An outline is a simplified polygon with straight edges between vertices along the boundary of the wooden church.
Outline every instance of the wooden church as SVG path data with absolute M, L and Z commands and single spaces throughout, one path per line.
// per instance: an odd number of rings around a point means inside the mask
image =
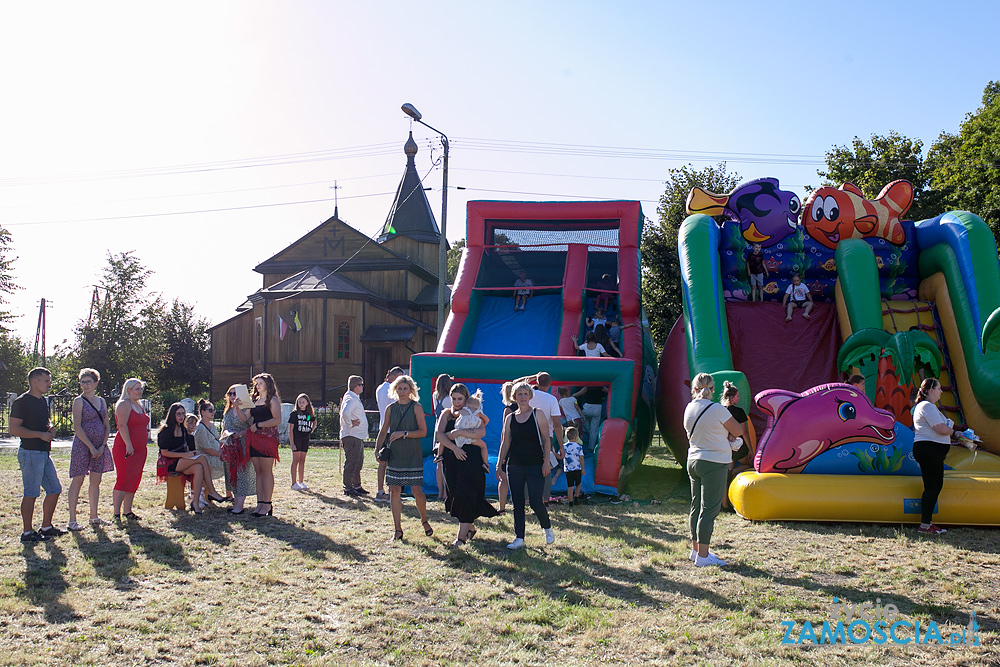
M 364 400 L 370 399 L 388 369 L 397 365 L 408 368 L 410 354 L 436 350 L 437 273 L 440 232 L 415 167 L 416 144 L 411 134 L 403 149 L 407 157 L 405 172 L 380 235 L 373 240 L 339 219 L 336 207 L 332 217 L 278 253 L 259 264 L 254 270 L 262 275 L 262 287 L 237 308 L 237 315 L 211 328 L 211 397 L 218 400 L 233 383 L 247 383 L 254 374 L 266 371 L 274 376 L 285 401 L 292 402 L 298 393 L 307 392 L 316 406 L 340 401 L 350 374 L 365 378 Z

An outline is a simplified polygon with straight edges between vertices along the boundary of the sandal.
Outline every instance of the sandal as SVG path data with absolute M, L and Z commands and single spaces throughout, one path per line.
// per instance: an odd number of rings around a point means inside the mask
M 430 524 L 426 519 L 420 523 L 424 528 L 425 536 L 433 536 L 434 531 Z
M 392 539 L 392 541 L 402 541 L 403 537 L 403 531 L 401 530 L 395 530 Z
M 473 527 L 474 528 L 470 528 L 467 534 L 466 540 L 472 540 L 475 536 L 477 533 L 477 529 Z
M 90 525 L 96 528 L 103 526 L 111 525 L 111 523 L 99 517 L 89 520 Z
M 265 516 L 269 516 L 273 515 L 273 509 L 271 501 L 258 501 L 258 505 L 267 505 L 269 508 L 266 513 L 252 512 L 252 516 L 259 518 Z
M 190 506 L 190 510 L 194 513 L 199 515 L 203 513 L 203 509 L 199 507 L 200 508 L 196 509 L 194 503 L 192 502 Z
M 130 520 L 136 521 L 140 520 L 140 517 L 133 512 L 132 513 L 131 511 L 121 515 Z
M 466 543 L 466 539 L 456 538 L 451 544 L 451 546 L 455 547 L 464 546 Z
M 67 530 L 75 532 L 84 530 L 84 526 L 80 524 L 76 521 L 72 521 L 67 524 Z
M 217 495 L 206 494 L 206 497 L 210 500 L 217 503 L 226 502 L 227 499 L 221 496 Z

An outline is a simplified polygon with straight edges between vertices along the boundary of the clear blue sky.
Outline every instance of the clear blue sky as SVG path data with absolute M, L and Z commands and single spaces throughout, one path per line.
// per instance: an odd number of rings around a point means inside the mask
M 369 235 L 381 228 L 405 163 L 402 147 L 411 124 L 398 107 L 409 101 L 452 140 L 450 183 L 449 204 L 449 239 L 463 238 L 465 202 L 471 199 L 639 199 L 652 219 L 668 168 L 721 161 L 747 179 L 773 175 L 792 190 L 820 182 L 815 173 L 829 147 L 892 129 L 930 144 L 941 131 L 956 132 L 965 114 L 976 109 L 987 81 L 1000 78 L 996 29 L 1000 7 L 994 3 L 886 2 L 797 3 L 549 2 L 239 2 L 4 3 L 0 8 L 0 82 L 5 98 L 0 127 L 0 223 L 13 233 L 16 279 L 24 288 L 12 298 L 17 333 L 33 341 L 39 298 L 50 299 L 48 346 L 70 336 L 74 323 L 87 315 L 91 289 L 109 251 L 135 250 L 154 272 L 151 289 L 193 303 L 200 314 L 216 324 L 262 284 L 251 268 L 332 215 L 333 182 L 338 181 L 341 217 Z M 434 212 L 439 213 L 441 174 L 430 162 L 441 154 L 431 131 L 413 126 Z

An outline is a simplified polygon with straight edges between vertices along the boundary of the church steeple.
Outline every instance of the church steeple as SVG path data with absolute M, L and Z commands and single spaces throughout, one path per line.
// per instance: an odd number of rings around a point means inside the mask
M 379 239 L 379 243 L 396 236 L 405 236 L 421 242 L 440 243 L 440 231 L 434 215 L 431 209 L 415 166 L 415 156 L 419 150 L 411 131 L 403 149 L 407 159 L 405 170 Z

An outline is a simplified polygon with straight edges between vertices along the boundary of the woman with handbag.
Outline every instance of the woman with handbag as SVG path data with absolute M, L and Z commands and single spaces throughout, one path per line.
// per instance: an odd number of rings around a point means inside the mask
M 100 378 L 98 371 L 85 367 L 79 373 L 80 394 L 72 404 L 74 435 L 72 445 L 69 472 L 71 480 L 69 492 L 69 517 L 68 530 L 79 531 L 85 528 L 75 520 L 79 495 L 86 475 L 90 474 L 89 493 L 90 516 L 89 523 L 95 527 L 110 525 L 98 516 L 100 485 L 103 473 L 115 470 L 108 441 L 110 426 L 106 401 L 95 394 Z
M 726 407 L 711 400 L 715 387 L 713 377 L 706 373 L 698 373 L 691 384 L 692 399 L 685 410 L 683 422 L 689 441 L 687 467 L 691 488 L 691 505 L 689 519 L 692 542 L 692 550 L 688 558 L 698 566 L 723 566 L 727 563 L 708 550 L 714 527 L 714 521 L 721 508 L 723 498 L 727 491 L 728 473 L 733 451 L 738 450 L 742 444 L 743 427 L 739 424 Z
M 538 519 L 547 544 L 552 544 L 555 539 L 551 524 L 542 496 L 545 477 L 549 475 L 551 446 L 548 429 L 538 427 L 549 422 L 543 411 L 529 406 L 534 392 L 527 382 L 519 382 L 513 386 L 512 393 L 518 409 L 505 415 L 497 467 L 505 467 L 512 497 L 515 538 L 506 548 L 513 550 L 525 548 L 525 488 L 527 488 L 527 500 Z
M 423 454 L 420 440 L 427 435 L 426 419 L 420 405 L 417 386 L 411 377 L 404 374 L 393 381 L 389 389 L 389 396 L 395 400 L 386 409 L 375 447 L 378 459 L 387 463 L 385 480 L 390 492 L 390 503 L 394 524 L 393 540 L 401 540 L 404 535 L 401 525 L 402 491 L 403 486 L 410 486 L 420 515 L 425 534 L 429 536 L 433 534 L 433 529 L 427 519 L 426 508 L 426 498 L 422 488 L 423 478 Z

